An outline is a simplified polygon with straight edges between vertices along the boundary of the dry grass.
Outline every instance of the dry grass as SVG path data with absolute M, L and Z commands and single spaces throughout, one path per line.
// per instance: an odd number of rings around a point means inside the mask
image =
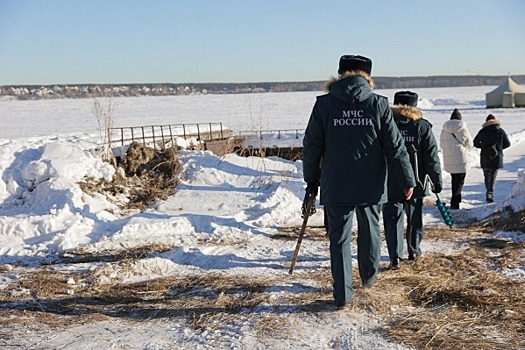
M 132 260 L 142 259 L 148 257 L 153 253 L 160 253 L 168 251 L 174 248 L 172 245 L 163 244 L 159 243 L 155 243 L 131 248 L 127 248 L 120 251 L 111 251 L 97 250 L 96 252 L 83 250 L 82 247 L 73 251 L 67 251 L 60 255 L 63 262 L 68 263 L 99 262 L 110 262 Z
M 107 181 L 103 179 L 96 180 L 88 178 L 78 183 L 86 194 L 102 193 L 122 209 L 136 209 L 143 210 L 159 199 L 163 200 L 174 194 L 182 172 L 182 166 L 179 161 L 177 152 L 174 147 L 161 150 L 154 149 L 135 142 L 130 147 L 120 162 L 112 181 Z M 125 202 L 120 198 L 125 197 Z
M 98 284 L 95 271 L 90 273 L 57 272 L 51 268 L 43 268 L 34 272 L 23 275 L 18 282 L 13 283 L 0 294 L 0 311 L 13 313 L 17 311 L 22 313 L 31 312 L 61 315 L 101 315 L 134 319 L 144 319 L 168 317 L 184 317 L 191 321 L 191 327 L 202 328 L 214 319 L 223 319 L 237 315 L 244 309 L 249 310 L 262 304 L 269 303 L 268 296 L 265 292 L 266 288 L 272 287 L 271 283 L 263 278 L 244 278 L 213 273 L 200 275 L 173 277 L 150 280 L 138 283 L 117 285 L 113 284 Z M 76 282 L 73 284 L 67 283 L 72 279 Z
M 441 240 L 463 240 L 473 234 L 479 234 L 478 228 L 473 226 L 467 227 L 460 227 L 456 225 L 451 228 L 445 225 L 436 226 L 426 227 L 424 230 L 424 239 Z
M 524 243 L 514 243 L 493 237 L 490 233 L 499 229 L 525 231 L 522 213 L 499 213 L 498 216 L 469 227 L 427 227 L 425 239 L 429 241 L 451 240 L 469 247 L 456 254 L 434 254 L 427 252 L 416 261 L 404 261 L 398 271 L 382 271 L 374 287 L 367 289 L 361 288 L 356 268 L 354 275 L 356 293 L 348 312 L 363 312 L 372 313 L 383 320 L 379 330 L 393 342 L 402 343 L 417 349 L 519 349 L 525 347 L 525 287 L 524 282 L 507 277 L 501 272 L 525 264 Z M 0 336 L 9 338 L 9 330 L 16 323 L 30 330 L 35 321 L 50 328 L 65 327 L 77 322 L 85 323 L 97 320 L 118 317 L 132 321 L 174 317 L 186 320 L 188 327 L 200 330 L 215 330 L 232 323 L 251 322 L 257 334 L 262 337 L 284 329 L 288 321 L 286 314 L 304 312 L 308 313 L 333 312 L 330 268 L 296 272 L 289 281 L 285 269 L 272 277 L 242 276 L 214 273 L 174 276 L 130 284 L 114 283 L 102 283 L 98 276 L 99 271 L 58 270 L 52 266 L 44 266 L 23 274 L 16 283 L 12 283 L 0 292 L 0 328 L 4 329 Z M 98 260 L 125 267 L 153 252 L 171 249 L 164 246 L 148 246 L 121 254 L 99 253 Z M 324 228 L 308 229 L 305 240 L 326 240 Z M 80 253 L 68 257 L 70 263 L 95 261 L 98 256 Z M 295 240 L 299 229 L 285 230 L 274 238 Z
M 381 275 L 379 285 L 381 298 L 367 298 L 367 305 L 374 308 L 386 316 L 382 331 L 395 341 L 420 349 L 521 349 L 525 347 L 525 283 L 521 280 L 514 280 L 505 276 L 502 271 L 525 265 L 524 247 L 525 243 L 514 243 L 507 240 L 491 237 L 491 233 L 498 230 L 525 232 L 525 212 L 514 212 L 506 210 L 495 214 L 480 223 L 475 223 L 465 227 L 430 227 L 425 229 L 425 240 L 454 240 L 459 243 L 468 244 L 469 248 L 456 255 L 434 254 L 425 254 L 415 262 L 404 262 L 401 270 L 388 272 Z
M 328 239 L 325 227 L 323 226 L 308 226 L 304 234 L 304 239 L 308 239 L 314 241 L 324 241 Z M 273 234 L 272 237 L 274 239 L 293 240 L 297 240 L 300 232 L 301 227 L 287 227 L 279 230 L 279 233 Z
M 518 260 L 524 248 L 523 244 L 511 244 L 505 248 L 505 253 L 494 257 L 491 249 L 476 245 L 456 256 L 449 256 L 441 254 L 425 255 L 414 263 L 404 264 L 401 270 L 384 274 L 381 279 L 382 288 L 386 290 L 390 301 L 385 309 L 383 304 L 378 305 L 387 316 L 387 322 L 383 331 L 393 339 L 416 348 L 455 349 L 501 349 L 517 348 L 525 345 L 522 334 L 525 330 L 525 302 L 523 298 L 525 287 L 523 281 L 515 281 L 495 272 L 493 263 L 512 254 Z M 520 263 L 524 263 L 523 256 Z

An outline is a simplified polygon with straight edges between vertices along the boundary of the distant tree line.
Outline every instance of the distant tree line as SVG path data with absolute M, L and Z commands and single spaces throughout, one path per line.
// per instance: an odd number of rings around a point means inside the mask
M 439 76 L 417 77 L 384 77 L 374 78 L 374 82 L 376 83 L 376 88 L 381 89 L 397 89 L 445 87 L 478 86 L 497 86 L 504 82 L 507 76 L 494 76 L 469 75 L 465 76 Z M 521 85 L 525 83 L 525 75 L 511 75 L 512 80 Z
M 17 99 L 89 98 L 106 97 L 186 95 L 195 94 L 226 94 L 264 92 L 322 91 L 325 87 L 326 81 L 310 81 L 306 82 L 269 82 L 247 83 L 186 83 L 182 84 L 168 83 L 144 84 L 92 84 L 20 85 L 0 86 L 0 96 L 10 96 Z M 414 77 L 373 77 L 377 89 L 409 89 L 439 87 L 482 86 L 497 86 L 506 80 L 507 76 L 492 76 L 469 75 L 465 76 L 436 76 Z M 521 85 L 525 84 L 525 75 L 513 75 L 512 78 L 516 83 Z

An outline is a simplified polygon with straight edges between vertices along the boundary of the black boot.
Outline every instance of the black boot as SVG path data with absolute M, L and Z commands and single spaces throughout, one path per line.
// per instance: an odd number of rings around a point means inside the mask
M 453 195 L 451 199 L 450 205 L 450 209 L 459 209 L 459 204 L 461 201 L 461 196 L 459 195 Z
M 394 258 L 393 260 L 392 258 L 388 267 L 388 269 L 392 270 L 396 270 L 400 269 L 400 259 L 398 258 Z

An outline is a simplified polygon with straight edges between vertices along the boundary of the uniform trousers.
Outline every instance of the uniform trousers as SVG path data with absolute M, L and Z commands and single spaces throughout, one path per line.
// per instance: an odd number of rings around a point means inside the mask
M 363 285 L 370 285 L 375 282 L 379 269 L 381 241 L 379 224 L 381 204 L 366 206 L 335 206 L 325 205 L 330 243 L 330 251 L 331 269 L 333 281 L 333 295 L 336 303 L 347 303 L 352 299 L 354 292 L 352 284 L 352 252 L 351 248 L 353 217 L 355 212 L 357 220 L 357 257 L 359 273 Z
M 403 238 L 404 218 L 405 214 L 407 219 L 406 232 L 407 251 L 409 256 L 419 256 L 421 253 L 420 244 L 424 234 L 422 213 L 423 203 L 423 197 L 418 198 L 413 198 L 407 201 L 389 201 L 383 205 L 383 221 L 388 251 L 390 259 L 402 258 L 403 254 Z

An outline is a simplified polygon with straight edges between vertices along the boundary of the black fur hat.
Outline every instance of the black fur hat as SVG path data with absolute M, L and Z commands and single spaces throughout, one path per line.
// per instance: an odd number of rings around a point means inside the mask
M 394 105 L 407 105 L 412 107 L 416 107 L 418 100 L 418 94 L 410 91 L 400 91 L 395 93 L 394 98 Z
M 368 58 L 363 56 L 355 55 L 342 55 L 339 61 L 339 65 L 338 74 L 341 74 L 347 71 L 357 70 L 361 70 L 365 72 L 369 75 L 371 75 L 372 65 L 372 61 Z

